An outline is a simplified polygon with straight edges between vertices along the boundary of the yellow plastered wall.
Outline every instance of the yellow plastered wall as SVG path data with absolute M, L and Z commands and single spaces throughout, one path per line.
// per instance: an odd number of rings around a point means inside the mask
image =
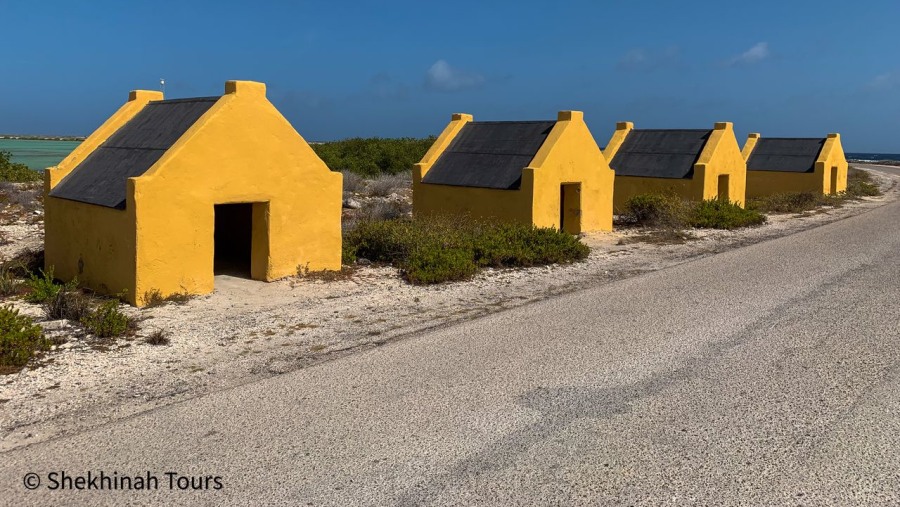
M 561 111 L 557 122 L 524 174 L 533 173 L 532 223 L 539 227 L 560 227 L 560 185 L 580 182 L 580 196 L 581 232 L 612 230 L 612 195 L 614 174 L 584 121 L 582 111 Z
M 128 101 L 56 166 L 47 168 L 44 175 L 45 213 L 45 269 L 53 269 L 55 277 L 65 280 L 77 279 L 81 284 L 106 294 L 124 294 L 126 298 L 133 299 L 135 292 L 135 263 L 136 259 L 133 196 L 128 192 L 126 211 L 51 197 L 47 194 L 54 187 L 93 151 L 139 112 L 151 100 L 163 100 L 162 92 L 138 90 L 130 92 Z
M 718 122 L 715 126 L 698 159 L 694 166 L 693 178 L 659 178 L 624 176 L 615 175 L 613 205 L 616 212 L 622 212 L 628 200 L 635 195 L 653 193 L 674 194 L 690 200 L 705 200 L 717 198 L 719 193 L 719 176 L 725 175 L 729 176 L 728 199 L 743 206 L 746 195 L 746 165 L 733 130 L 733 124 L 729 122 Z M 632 122 L 619 122 L 616 130 L 604 151 L 607 160 L 611 161 L 633 127 Z
M 779 193 L 814 192 L 828 194 L 846 191 L 848 166 L 841 144 L 839 134 L 829 134 L 817 159 L 812 173 L 781 172 L 775 171 L 747 171 L 747 198 L 763 197 Z M 759 134 L 750 134 L 742 152 L 745 160 L 748 160 L 759 139 Z M 837 183 L 836 188 L 832 189 L 831 170 L 837 170 Z
M 720 122 L 715 124 L 714 128 L 695 166 L 693 179 L 698 194 L 702 193 L 701 200 L 716 199 L 719 193 L 718 182 L 718 177 L 726 174 L 729 178 L 728 200 L 743 206 L 746 198 L 746 163 L 734 133 L 732 122 Z
M 815 165 L 815 175 L 821 175 L 823 183 L 822 188 L 824 194 L 846 192 L 847 184 L 848 170 L 849 166 L 845 156 L 840 138 L 840 134 L 836 133 L 830 133 L 827 137 Z M 835 188 L 832 188 L 831 177 L 831 169 L 837 172 L 836 184 Z
M 607 230 L 612 228 L 612 191 L 613 174 L 583 119 L 583 113 L 576 111 L 561 111 L 555 125 L 529 165 L 523 169 L 521 187 L 517 190 L 502 190 L 421 183 L 422 179 L 465 124 L 473 119 L 471 115 L 456 114 L 421 162 L 413 168 L 413 205 L 416 216 L 447 214 L 463 214 L 481 218 L 489 218 L 530 224 L 539 227 L 560 228 L 560 190 L 562 184 L 580 184 L 580 232 Z
M 85 243 L 85 265 L 105 262 L 124 263 L 124 256 L 104 255 L 90 242 L 72 240 L 90 228 L 108 230 L 108 234 L 132 242 L 130 260 L 131 274 L 123 267 L 122 280 L 130 280 L 127 297 L 134 305 L 143 305 L 146 293 L 158 290 L 164 296 L 179 292 L 202 294 L 214 290 L 214 204 L 253 203 L 253 221 L 251 274 L 254 279 L 272 280 L 296 273 L 299 265 L 310 270 L 341 269 L 341 174 L 330 171 L 298 133 L 265 97 L 265 84 L 246 81 L 229 81 L 223 96 L 143 175 L 128 180 L 127 203 L 124 211 L 51 198 L 63 213 L 82 208 L 81 217 L 63 221 L 48 214 L 48 245 L 56 245 L 53 262 L 69 265 L 76 252 L 75 247 Z M 92 288 L 111 283 L 93 279 L 85 280 Z M 109 227 L 92 227 L 102 223 Z

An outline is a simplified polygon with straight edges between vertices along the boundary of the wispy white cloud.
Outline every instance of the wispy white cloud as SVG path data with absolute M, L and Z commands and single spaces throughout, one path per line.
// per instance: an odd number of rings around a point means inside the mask
M 679 47 L 675 46 L 670 46 L 661 50 L 650 50 L 643 48 L 635 48 L 631 49 L 624 54 L 617 63 L 616 68 L 622 71 L 646 71 L 655 70 L 660 68 L 675 67 L 681 65 L 681 52 Z
M 754 64 L 767 59 L 771 56 L 768 42 L 759 42 L 747 50 L 740 54 L 733 57 L 727 61 L 727 66 L 745 65 Z
M 900 72 L 896 71 L 891 71 L 875 76 L 872 80 L 868 82 L 866 88 L 874 91 L 891 90 L 900 87 Z
M 485 83 L 485 79 L 483 75 L 451 66 L 447 61 L 442 59 L 435 62 L 426 72 L 424 84 L 425 88 L 432 91 L 451 92 L 480 87 Z

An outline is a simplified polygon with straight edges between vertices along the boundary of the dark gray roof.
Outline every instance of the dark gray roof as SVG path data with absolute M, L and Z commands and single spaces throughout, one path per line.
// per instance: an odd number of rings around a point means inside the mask
M 126 191 L 126 182 L 128 178 L 142 175 L 214 104 L 218 97 L 152 101 L 104 142 L 85 159 L 50 192 L 50 196 L 121 209 L 125 209 Z
M 635 129 L 630 132 L 610 163 L 617 176 L 628 176 L 666 178 L 692 178 L 694 167 L 712 131 L 713 130 L 675 130 Z
M 555 124 L 555 121 L 531 121 L 527 122 L 468 122 L 461 130 L 423 178 L 422 183 L 500 189 L 518 189 L 521 184 L 522 170 L 531 162 Z
M 825 138 L 760 138 L 752 151 L 747 163 L 747 170 L 756 171 L 806 172 L 813 172 L 816 161 L 826 140 Z

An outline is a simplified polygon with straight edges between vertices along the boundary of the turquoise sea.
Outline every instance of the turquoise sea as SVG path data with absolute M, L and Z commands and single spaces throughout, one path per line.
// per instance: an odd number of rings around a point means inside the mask
M 81 143 L 77 141 L 33 140 L 9 139 L 0 139 L 0 151 L 9 151 L 12 155 L 11 160 L 18 163 L 22 163 L 35 170 L 39 170 L 56 165 Z

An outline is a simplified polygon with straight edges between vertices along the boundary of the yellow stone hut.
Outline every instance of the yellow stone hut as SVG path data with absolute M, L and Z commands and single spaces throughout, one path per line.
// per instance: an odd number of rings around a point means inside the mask
M 57 166 L 45 172 L 45 261 L 59 279 L 77 279 L 84 285 L 108 294 L 121 294 L 135 305 L 143 305 L 148 295 L 157 291 L 163 296 L 178 293 L 203 294 L 214 290 L 214 273 L 227 273 L 269 281 L 296 273 L 299 265 L 312 270 L 339 269 L 341 264 L 341 174 L 330 171 L 278 110 L 266 99 L 264 83 L 229 80 L 221 97 L 164 100 L 160 91 L 132 91 L 127 102 Z
M 839 134 L 833 133 L 824 138 L 763 138 L 757 132 L 749 135 L 742 152 L 747 164 L 747 197 L 759 197 L 779 193 L 789 193 L 810 191 L 825 194 L 835 194 L 845 191 L 847 187 L 848 164 L 842 147 Z
M 691 200 L 704 200 L 723 198 L 743 205 L 745 198 L 746 165 L 730 122 L 715 123 L 714 129 L 635 129 L 632 122 L 621 122 L 603 152 L 615 174 L 614 206 L 617 211 L 622 211 L 628 199 L 638 194 L 657 193 L 672 193 Z
M 467 215 L 479 218 L 503 220 L 561 229 L 574 234 L 590 231 L 612 230 L 612 192 L 613 174 L 583 119 L 583 113 L 576 111 L 562 111 L 556 121 L 500 121 L 476 122 L 469 114 L 454 114 L 451 121 L 420 162 L 413 168 L 413 208 L 416 215 L 450 214 Z

